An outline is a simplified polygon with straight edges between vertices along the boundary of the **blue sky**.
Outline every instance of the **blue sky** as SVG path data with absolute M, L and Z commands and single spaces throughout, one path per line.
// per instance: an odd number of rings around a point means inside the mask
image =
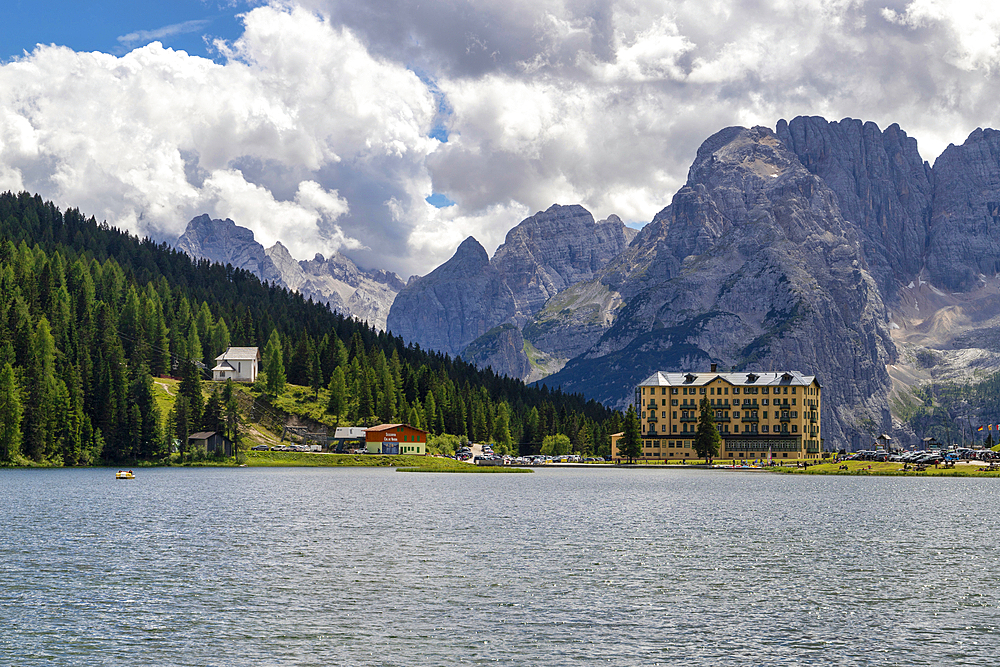
M 247 2 L 236 3 L 214 0 L 172 0 L 152 2 L 112 0 L 1 0 L 4 28 L 0 32 L 0 60 L 7 61 L 32 51 L 36 44 L 53 44 L 69 47 L 76 51 L 98 51 L 119 55 L 151 41 L 159 41 L 167 47 L 206 57 L 218 56 L 205 44 L 204 35 L 233 40 L 243 31 L 236 14 L 248 10 Z

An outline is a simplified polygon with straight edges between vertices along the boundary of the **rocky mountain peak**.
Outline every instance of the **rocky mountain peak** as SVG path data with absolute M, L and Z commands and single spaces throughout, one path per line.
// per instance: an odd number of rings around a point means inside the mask
M 985 284 L 986 280 L 1000 273 L 1000 164 L 1000 131 L 979 128 L 973 131 L 961 146 L 949 145 L 934 163 L 934 206 L 930 217 L 926 267 L 932 282 L 955 292 L 966 292 Z
M 263 246 L 255 240 L 253 232 L 249 229 L 239 226 L 231 219 L 212 219 L 207 213 L 191 219 L 184 233 L 177 239 L 176 248 L 195 258 L 202 258 L 248 270 L 263 281 L 274 282 L 281 282 L 280 272 L 267 255 Z
M 478 268 L 489 264 L 489 256 L 486 250 L 473 236 L 469 236 L 459 245 L 454 254 L 446 263 L 454 266 L 461 265 Z
M 859 232 L 865 264 L 872 273 L 890 304 L 898 301 L 899 288 L 914 279 L 920 273 L 925 258 L 934 191 L 932 168 L 919 156 L 916 140 L 907 136 L 895 123 L 882 132 L 875 123 L 848 118 L 833 123 L 819 117 L 797 117 L 790 122 L 778 121 L 776 133 L 806 169 L 822 179 L 835 193 L 842 214 Z
M 510 323 L 522 328 L 554 294 L 575 283 L 593 278 L 606 263 L 624 249 L 632 236 L 616 215 L 597 224 L 591 213 L 581 206 L 557 204 L 524 220 L 509 231 L 504 242 L 491 259 L 480 243 L 471 237 L 462 242 L 451 259 L 418 281 L 413 281 L 398 295 L 387 320 L 388 328 L 408 341 L 458 355 L 476 339 L 501 324 Z M 523 353 L 516 367 L 495 368 L 498 372 L 519 375 L 526 362 Z M 450 318 L 464 320 L 462 326 L 442 323 Z M 512 358 L 506 353 L 501 358 Z
M 238 225 L 231 219 L 220 220 L 212 219 L 207 214 L 194 217 L 176 243 L 177 248 L 193 257 L 207 259 L 247 270 L 256 275 L 263 281 L 275 283 L 327 304 L 339 311 L 369 322 L 378 328 L 384 329 L 389 308 L 397 292 L 404 287 L 399 275 L 382 270 L 366 272 L 358 268 L 350 259 L 338 252 L 328 259 L 317 253 L 312 260 L 297 261 L 280 241 L 266 249 L 255 240 L 252 231 Z

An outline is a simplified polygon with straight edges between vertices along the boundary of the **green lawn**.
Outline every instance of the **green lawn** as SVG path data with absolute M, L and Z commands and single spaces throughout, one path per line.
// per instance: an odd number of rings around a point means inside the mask
M 246 464 L 252 467 L 394 467 L 401 471 L 412 472 L 454 472 L 477 473 L 530 472 L 530 469 L 480 466 L 459 462 L 452 459 L 432 456 L 400 455 L 376 455 L 364 454 L 360 455 L 294 452 L 251 451 L 246 453 Z

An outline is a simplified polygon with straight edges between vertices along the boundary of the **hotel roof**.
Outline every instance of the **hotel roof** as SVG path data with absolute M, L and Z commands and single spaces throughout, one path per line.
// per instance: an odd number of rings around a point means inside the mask
M 641 382 L 638 386 L 668 386 L 672 387 L 691 386 L 704 386 L 718 378 L 736 386 L 806 386 L 815 382 L 819 384 L 814 375 L 805 375 L 798 371 L 770 372 L 752 372 L 722 373 L 715 372 L 701 373 L 677 373 L 658 371 Z

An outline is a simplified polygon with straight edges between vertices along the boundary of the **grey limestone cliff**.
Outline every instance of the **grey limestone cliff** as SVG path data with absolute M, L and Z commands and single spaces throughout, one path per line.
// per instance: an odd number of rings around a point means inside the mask
M 459 247 L 450 259 L 430 273 L 409 284 L 398 293 L 388 316 L 388 329 L 408 342 L 416 343 L 426 348 L 457 355 L 471 342 L 504 320 L 513 307 L 512 295 L 502 292 L 498 273 L 491 265 L 486 250 L 472 237 L 468 237 Z
M 934 163 L 935 184 L 933 212 L 930 223 L 930 237 L 927 258 L 928 273 L 932 282 L 949 290 L 964 292 L 977 287 L 1000 272 L 1000 132 L 990 129 L 976 129 L 961 146 L 949 145 Z
M 461 358 L 481 368 L 491 367 L 495 372 L 502 368 L 504 375 L 521 378 L 528 377 L 531 372 L 531 365 L 524 351 L 524 339 L 519 328 L 512 323 L 505 323 L 490 330 L 478 338 L 461 353 Z
M 548 209 L 524 220 L 509 232 L 491 260 L 479 243 L 470 237 L 446 264 L 400 291 L 390 311 L 387 326 L 393 333 L 422 346 L 458 355 L 479 337 L 501 324 L 511 323 L 521 328 L 539 312 L 550 298 L 576 283 L 592 279 L 607 262 L 625 248 L 633 235 L 615 215 L 597 223 L 584 207 L 554 205 Z M 527 357 L 511 365 L 494 365 L 496 372 L 520 378 Z
M 934 191 L 934 172 L 918 153 L 916 140 L 909 137 L 894 123 L 882 132 L 875 123 L 851 119 L 831 123 L 821 117 L 797 117 L 789 123 L 778 121 L 776 134 L 810 172 L 820 177 L 835 193 L 842 216 L 858 229 L 866 267 L 877 281 L 884 298 L 891 303 L 897 302 L 900 288 L 916 278 L 922 269 L 927 244 Z
M 272 282 L 281 282 L 281 273 L 267 255 L 263 246 L 255 240 L 253 232 L 246 228 L 239 226 L 231 219 L 212 219 L 207 213 L 192 219 L 175 244 L 178 249 L 196 259 L 205 259 L 223 264 L 228 264 L 251 272 L 263 281 Z

